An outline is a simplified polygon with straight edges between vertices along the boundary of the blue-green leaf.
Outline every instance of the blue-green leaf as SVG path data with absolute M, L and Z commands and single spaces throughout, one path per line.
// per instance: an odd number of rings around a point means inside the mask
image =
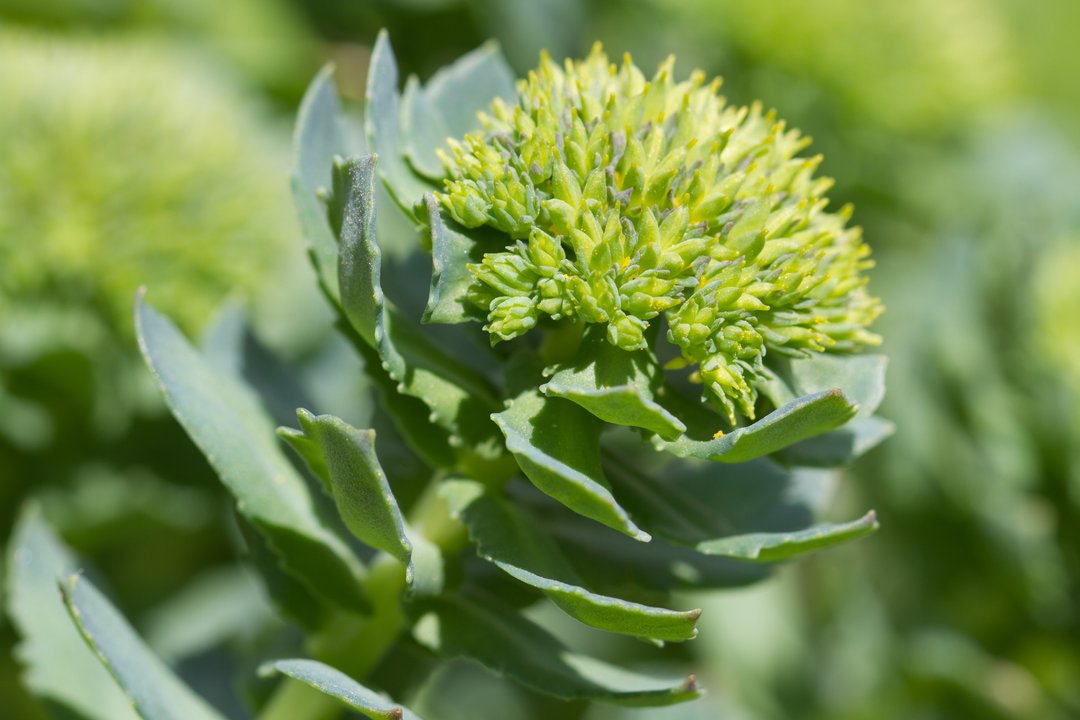
M 480 128 L 478 113 L 488 108 L 497 96 L 511 102 L 516 95 L 514 75 L 503 59 L 496 44 L 489 42 L 439 70 L 424 88 L 415 77 L 408 77 L 400 106 L 404 152 L 413 169 L 430 180 L 440 180 L 447 172 L 436 151 L 447 146 L 447 138 L 459 139 L 468 133 Z
M 382 366 L 376 349 L 361 343 L 356 347 L 365 364 L 365 372 L 372 381 L 378 397 L 378 405 L 385 410 L 400 435 L 423 462 L 432 468 L 451 468 L 456 462 L 454 449 L 450 443 L 450 433 L 444 428 L 433 423 L 430 418 L 431 410 L 421 399 L 399 392 L 399 385 Z
M 645 428 L 668 440 L 674 440 L 686 431 L 686 425 L 656 401 L 654 391 L 662 379 L 650 351 L 630 353 L 614 346 L 604 338 L 588 336 L 572 362 L 558 365 L 549 370 L 551 377 L 540 389 L 546 395 L 567 399 L 581 406 L 597 417 L 609 423 Z
M 631 460 L 609 456 L 609 470 L 626 504 L 645 527 L 657 535 L 705 554 L 765 562 L 783 559 L 866 535 L 878 528 L 873 511 L 854 522 L 814 526 L 816 484 L 822 480 L 820 473 L 808 470 L 786 470 L 764 459 L 734 466 L 674 460 L 667 463 L 659 470 L 642 470 Z
M 349 708 L 353 709 L 374 720 L 421 720 L 421 718 L 403 705 L 394 702 L 357 682 L 339 670 L 318 661 L 306 659 L 285 659 L 269 663 L 259 670 L 261 675 L 276 671 L 301 682 L 323 693 L 340 701 Z
M 789 465 L 816 467 L 834 467 L 848 463 L 874 448 L 895 432 L 895 425 L 890 421 L 877 416 L 857 417 L 842 427 L 819 436 L 795 444 L 774 454 L 779 461 Z
M 392 196 L 405 212 L 412 216 L 417 202 L 434 187 L 423 182 L 412 170 L 406 162 L 404 142 L 401 133 L 402 122 L 398 89 L 399 73 L 387 33 L 383 30 L 378 35 L 370 61 L 366 92 L 365 125 L 369 146 L 380 159 L 380 174 Z
M 319 516 L 306 484 L 281 451 L 272 424 L 251 394 L 237 379 L 215 372 L 169 320 L 160 315 L 140 298 L 136 308 L 136 325 L 141 351 L 165 397 L 167 405 L 235 497 L 238 509 L 263 535 L 286 569 L 317 593 L 348 609 L 363 609 L 367 605 L 360 585 L 365 569 L 342 540 Z
M 358 430 L 338 418 L 328 415 L 316 416 L 302 409 L 296 412 L 303 432 L 318 448 L 328 472 L 332 493 L 345 525 L 362 542 L 396 557 L 407 564 L 413 548 L 406 534 L 401 511 L 375 454 L 373 430 Z
M 650 536 L 638 527 L 614 498 L 601 467 L 599 441 L 603 426 L 602 422 L 573 403 L 557 398 L 546 398 L 537 391 L 528 391 L 508 402 L 507 410 L 491 415 L 506 438 L 506 447 L 515 457 L 523 472 L 535 486 L 573 511 L 602 523 L 640 541 L 648 541 Z
M 450 226 L 441 215 L 438 202 L 433 195 L 429 194 L 424 198 L 424 209 L 432 243 L 432 274 L 429 295 L 422 322 L 451 324 L 482 320 L 484 316 L 467 297 L 467 292 L 474 279 L 467 266 L 469 262 L 480 262 L 482 254 L 478 250 L 478 243 L 463 233 Z
M 302 100 L 294 133 L 294 163 L 291 185 L 302 233 L 307 244 L 320 282 L 331 299 L 337 297 L 337 243 L 326 217 L 325 208 L 318 196 L 331 188 L 331 170 L 334 157 L 349 155 L 340 117 L 340 104 L 333 82 L 333 68 L 328 65 L 322 69 L 309 86 Z
M 7 612 L 22 639 L 15 649 L 15 655 L 25 669 L 21 680 L 47 707 L 55 709 L 55 716 L 62 717 L 69 715 L 87 720 L 138 720 L 130 702 L 82 639 L 69 618 L 57 589 L 57 581 L 77 571 L 78 562 L 43 521 L 36 507 L 28 507 L 21 513 L 14 530 L 8 557 L 6 592 Z
M 704 553 L 764 562 L 777 561 L 865 536 L 877 530 L 879 526 L 874 511 L 870 511 L 860 519 L 845 523 L 816 525 L 799 531 L 768 533 L 751 533 L 716 539 L 699 543 L 697 549 Z
M 465 448 L 492 447 L 494 429 L 487 417 L 497 405 L 495 391 L 485 379 L 434 346 L 417 328 L 402 317 L 385 297 L 381 285 L 381 252 L 375 241 L 376 214 L 375 197 L 375 157 L 349 159 L 339 167 L 341 197 L 334 201 L 341 209 L 341 251 L 339 263 L 339 277 L 343 312 L 360 337 L 377 351 L 382 366 L 398 386 L 398 391 L 421 400 L 431 409 L 431 421 L 463 440 Z
M 244 540 L 245 559 L 257 572 L 260 580 L 276 610 L 282 615 L 295 622 L 309 632 L 317 632 L 327 624 L 333 616 L 341 615 L 336 606 L 316 595 L 314 590 L 296 577 L 285 570 L 264 536 L 241 515 L 237 515 L 237 526 Z
M 90 582 L 80 575 L 74 575 L 59 584 L 63 599 L 71 616 L 86 642 L 130 698 L 138 714 L 146 720 L 224 720 L 222 716 L 176 677 L 162 661 L 154 655 L 122 616 Z M 54 658 L 55 663 L 65 658 Z
M 726 434 L 719 434 L 710 440 L 696 440 L 686 436 L 670 442 L 657 437 L 653 442 L 657 448 L 681 457 L 711 460 L 726 463 L 741 463 L 772 453 L 811 437 L 823 434 L 846 423 L 854 416 L 857 407 L 839 390 L 833 389 L 794 399 L 756 422 Z
M 858 408 L 857 417 L 868 417 L 874 413 L 884 398 L 887 357 L 880 355 L 841 355 L 825 353 L 817 353 L 805 359 L 782 359 L 776 373 L 781 384 L 771 383 L 763 390 L 778 406 L 789 402 L 799 397 L 832 389 L 839 389 Z
M 684 641 L 696 636 L 695 624 L 701 610 L 682 612 L 653 607 L 591 592 L 583 586 L 583 582 L 557 545 L 532 518 L 512 505 L 487 492 L 482 484 L 464 478 L 444 481 L 439 490 L 454 514 L 462 519 L 479 554 L 515 578 L 542 591 L 567 614 L 586 624 L 604 630 L 658 641 Z
M 414 638 L 423 645 L 445 656 L 462 656 L 470 658 L 539 692 L 565 699 L 597 699 L 632 706 L 661 706 L 692 700 L 701 694 L 693 677 L 670 681 L 635 673 L 571 651 L 539 626 L 491 599 L 471 596 L 454 596 L 430 600 L 415 607 L 417 619 L 413 631 Z
M 408 531 L 399 506 L 376 454 L 374 444 L 375 434 L 373 430 L 359 430 L 330 415 L 315 416 L 304 410 L 298 410 L 298 416 L 305 436 L 314 443 L 326 467 L 334 499 L 345 524 L 356 537 L 366 544 L 388 553 L 407 565 L 407 580 L 414 592 L 429 594 L 438 592 L 442 586 L 442 557 L 421 537 Z
M 328 468 L 318 445 L 302 431 L 288 427 L 279 427 L 276 432 L 279 438 L 289 446 L 304 463 L 313 476 L 319 480 L 328 495 L 333 496 L 333 489 Z
M 402 123 L 403 149 L 409 163 L 416 172 L 431 180 L 438 180 L 445 176 L 446 171 L 441 160 L 437 155 L 436 150 L 446 145 L 446 140 L 450 135 L 442 116 L 414 75 L 407 79 L 401 102 L 400 110 Z
M 527 505 L 543 527 L 556 541 L 577 572 L 594 591 L 635 600 L 644 603 L 665 603 L 671 591 L 739 587 L 762 580 L 769 575 L 769 567 L 717 556 L 706 556 L 685 546 L 671 543 L 659 536 L 646 543 L 641 543 L 573 513 L 531 488 L 524 495 L 518 486 L 511 486 L 515 489 L 514 502 Z
M 776 454 L 777 459 L 787 464 L 831 467 L 848 463 L 873 448 L 892 434 L 894 428 L 893 423 L 873 415 L 884 397 L 887 359 L 879 355 L 841 355 L 819 354 L 809 358 L 783 361 L 777 369 L 775 376 L 763 390 L 777 404 L 787 402 L 795 397 L 838 387 L 857 407 L 853 420 L 839 428 L 785 448 Z
M 294 171 L 305 187 L 313 193 L 331 188 L 331 165 L 334 155 L 347 156 L 349 152 L 341 119 L 341 105 L 333 81 L 334 68 L 330 65 L 325 65 L 309 85 L 301 102 L 293 137 Z
M 425 93 L 442 120 L 449 136 L 459 138 L 481 126 L 477 113 L 487 109 L 497 96 L 510 103 L 516 98 L 515 75 L 504 59 L 497 43 L 488 42 L 435 73 L 425 87 Z
M 327 221 L 321 201 L 306 187 L 298 176 L 293 175 L 291 179 L 291 189 L 303 238 L 307 244 L 312 262 L 320 285 L 325 293 L 332 299 L 337 299 L 339 295 L 336 269 L 337 255 L 336 241 Z

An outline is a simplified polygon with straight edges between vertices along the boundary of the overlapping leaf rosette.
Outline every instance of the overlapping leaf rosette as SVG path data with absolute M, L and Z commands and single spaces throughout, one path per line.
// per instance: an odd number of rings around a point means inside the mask
M 235 495 L 253 544 L 274 560 L 278 604 L 311 631 L 313 660 L 278 662 L 275 667 L 375 717 L 406 717 L 358 684 L 402 637 L 440 656 L 470 658 L 543 694 L 657 706 L 692 699 L 700 692 L 693 678 L 665 681 L 577 653 L 528 616 L 544 598 L 585 626 L 657 643 L 690 641 L 700 610 L 678 609 L 680 592 L 744 585 L 767 576 L 770 563 L 868 534 L 878 527 L 873 512 L 847 523 L 815 524 L 843 465 L 888 436 L 890 425 L 872 414 L 883 396 L 884 360 L 854 352 L 877 341 L 867 329 L 880 307 L 864 288 L 867 250 L 846 209 L 832 211 L 824 195 L 829 180 L 814 177 L 820 158 L 799 156 L 808 142 L 759 107 L 730 107 L 699 72 L 680 82 L 669 60 L 649 80 L 628 60 L 613 66 L 598 47 L 585 60 L 560 66 L 546 57 L 526 79 L 516 82 L 496 49 L 486 45 L 439 72 L 425 85 L 410 77 L 401 89 L 389 41 L 381 35 L 371 59 L 362 141 L 350 136 L 328 69 L 315 80 L 304 100 L 296 132 L 295 198 L 318 280 L 362 359 L 383 419 L 376 432 L 301 409 L 298 429 L 278 430 L 335 504 L 344 525 L 367 550 L 360 553 L 318 509 L 319 502 L 278 445 L 272 424 L 249 391 L 194 350 L 165 318 L 141 303 L 136 314 L 144 352 L 175 413 Z M 77 612 L 79 591 L 67 590 Z

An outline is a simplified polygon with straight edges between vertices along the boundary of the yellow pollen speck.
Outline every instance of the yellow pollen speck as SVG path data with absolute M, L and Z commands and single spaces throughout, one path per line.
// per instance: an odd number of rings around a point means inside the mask
M 628 257 L 623 257 L 620 263 L 620 267 L 625 269 L 630 263 L 630 258 Z
M 717 432 L 712 435 L 713 439 L 718 439 L 723 438 L 724 434 L 723 430 L 718 430 Z

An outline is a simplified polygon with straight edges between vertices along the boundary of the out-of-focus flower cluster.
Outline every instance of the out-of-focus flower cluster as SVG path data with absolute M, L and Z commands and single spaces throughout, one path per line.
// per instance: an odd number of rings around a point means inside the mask
M 11 139 L 0 168 L 0 303 L 26 308 L 34 303 L 93 313 L 121 336 L 130 336 L 130 308 L 135 288 L 144 283 L 189 327 L 196 327 L 229 292 L 251 293 L 270 273 L 275 248 L 282 247 L 289 218 L 281 209 L 279 184 L 273 178 L 274 159 L 282 155 L 260 116 L 243 103 L 249 99 L 233 85 L 215 77 L 189 53 L 143 42 L 111 43 L 104 41 L 61 42 L 44 35 L 6 31 L 0 34 L 0 61 L 13 71 L 0 78 L 0 96 L 7 111 L 0 112 L 0 134 Z

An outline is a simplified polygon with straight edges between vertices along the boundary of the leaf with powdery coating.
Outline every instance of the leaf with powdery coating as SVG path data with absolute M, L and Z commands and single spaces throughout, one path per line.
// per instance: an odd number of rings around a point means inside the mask
M 414 214 L 414 205 L 434 187 L 424 182 L 415 174 L 406 162 L 404 140 L 402 136 L 402 121 L 398 87 L 399 73 L 387 33 L 384 29 L 379 33 L 371 55 L 366 89 L 365 128 L 370 149 L 382 159 L 380 173 L 394 199 L 411 218 Z
M 448 223 L 442 215 L 438 204 L 433 195 L 425 196 L 423 208 L 431 237 L 432 251 L 432 274 L 429 295 L 422 322 L 452 324 L 483 320 L 483 315 L 467 297 L 468 290 L 474 279 L 468 268 L 468 261 L 479 262 L 482 256 L 479 243 Z
M 375 156 L 345 160 L 336 167 L 334 201 L 331 206 L 332 218 L 340 229 L 339 281 L 341 292 L 341 308 L 349 323 L 363 342 L 376 351 L 383 369 L 397 384 L 397 392 L 422 400 L 430 410 L 430 421 L 448 431 L 468 448 L 490 453 L 492 439 L 497 435 L 488 415 L 498 406 L 495 391 L 487 380 L 441 350 L 389 302 L 382 288 L 382 254 L 376 239 Z
M 349 530 L 361 541 L 395 557 L 407 566 L 407 582 L 414 592 L 429 594 L 437 593 L 442 588 L 443 574 L 441 556 L 423 537 L 409 531 L 396 499 L 376 454 L 374 430 L 360 430 L 333 416 L 327 415 L 316 416 L 305 410 L 298 410 L 298 417 L 305 437 L 311 441 L 327 471 L 327 476 L 338 511 Z
M 823 480 L 822 471 L 804 469 L 788 470 L 765 460 L 733 466 L 678 460 L 672 460 L 653 472 L 642 472 L 631 462 L 608 455 L 609 473 L 626 505 L 644 527 L 658 536 L 701 553 L 760 562 L 774 562 L 867 535 L 879 528 L 873 510 L 854 522 L 814 525 L 816 489 Z

